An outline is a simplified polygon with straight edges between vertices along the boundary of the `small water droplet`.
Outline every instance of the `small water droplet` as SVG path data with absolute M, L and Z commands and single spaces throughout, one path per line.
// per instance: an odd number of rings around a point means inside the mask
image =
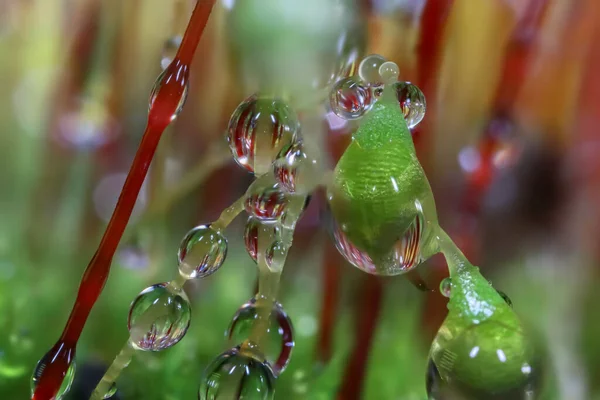
M 54 398 L 58 400 L 62 399 L 70 390 L 75 376 L 76 365 L 74 357 L 75 357 L 75 351 L 66 347 L 59 342 L 47 353 L 39 360 L 34 369 L 30 383 L 31 393 L 33 395 L 45 369 L 51 364 L 56 363 L 64 363 L 68 365 L 68 369 L 65 364 L 66 371 L 61 385 Z
M 400 71 L 398 66 L 395 62 L 387 61 L 379 66 L 378 72 L 380 76 L 381 81 L 385 83 L 395 83 L 398 79 Z
M 246 249 L 251 258 L 257 263 L 258 245 L 258 237 L 259 229 L 268 229 L 272 230 L 271 235 L 273 237 L 277 237 L 279 234 L 279 227 L 275 224 L 271 224 L 267 227 L 264 227 L 264 224 L 259 220 L 255 218 L 251 217 L 247 221 L 244 234 L 244 238 Z
M 273 170 L 275 178 L 281 189 L 289 193 L 304 194 L 312 192 L 320 182 L 322 176 L 320 173 L 320 166 L 318 162 L 314 157 L 310 157 L 304 150 L 305 146 L 301 142 L 296 142 L 282 148 L 275 161 Z
M 451 294 L 452 286 L 452 282 L 450 277 L 446 277 L 441 281 L 440 286 L 440 291 L 443 296 L 449 298 Z
M 269 400 L 273 398 L 275 390 L 274 385 L 275 378 L 268 364 L 243 353 L 237 348 L 233 348 L 217 357 L 204 371 L 201 380 L 198 395 L 199 400 L 228 400 L 236 398 L 243 399 Z
M 284 265 L 287 254 L 288 249 L 282 241 L 276 241 L 268 248 L 265 256 L 268 267 L 272 270 L 277 271 L 281 271 Z
M 285 210 L 288 203 L 288 199 L 285 193 L 280 189 L 278 185 L 267 180 L 256 180 L 249 189 L 245 202 L 245 209 L 247 213 L 264 223 L 271 223 L 276 221 L 281 217 Z M 269 176 L 270 180 L 273 178 Z
M 386 59 L 382 56 L 377 54 L 372 54 L 365 57 L 360 63 L 358 69 L 358 73 L 360 77 L 365 83 L 370 84 L 375 84 L 381 82 L 381 77 L 379 71 L 381 65 L 385 63 Z
M 148 287 L 140 293 L 131 305 L 128 318 L 128 327 L 130 334 L 130 342 L 134 348 L 145 351 L 160 351 L 171 347 L 179 342 L 184 336 L 188 330 L 191 318 L 191 307 L 186 295 L 182 290 L 175 293 L 169 289 L 168 284 L 162 283 Z
M 358 80 L 354 77 L 339 80 L 333 87 L 329 95 L 331 108 L 334 113 L 340 117 L 349 120 L 357 119 L 361 117 L 372 108 L 374 101 L 371 89 Z
M 179 270 L 181 275 L 187 279 L 201 278 L 210 275 L 220 268 L 226 258 L 228 246 L 226 238 L 208 225 L 201 225 L 192 229 L 186 234 L 181 243 L 178 252 Z
M 182 41 L 182 35 L 177 35 L 170 38 L 164 43 L 161 56 L 161 68 L 164 70 L 169 66 L 175 57 L 180 45 Z
M 291 320 L 279 303 L 275 303 L 270 314 L 266 337 L 265 341 L 261 345 L 267 361 L 270 365 L 275 376 L 283 372 L 289 363 L 294 345 L 294 332 Z M 259 315 L 259 308 L 261 307 L 253 297 L 250 301 L 242 305 L 237 311 L 232 320 L 225 334 L 233 344 L 243 343 L 249 336 Z
M 262 175 L 268 171 L 275 157 L 282 147 L 294 141 L 299 132 L 299 123 L 295 112 L 284 102 L 278 99 L 264 98 L 253 95 L 242 102 L 233 113 L 229 122 L 227 139 L 235 161 L 245 169 L 258 175 Z
M 421 90 L 415 85 L 409 82 L 396 82 L 393 86 L 406 121 L 409 128 L 413 128 L 421 122 L 425 115 L 426 109 L 426 102 L 425 97 Z

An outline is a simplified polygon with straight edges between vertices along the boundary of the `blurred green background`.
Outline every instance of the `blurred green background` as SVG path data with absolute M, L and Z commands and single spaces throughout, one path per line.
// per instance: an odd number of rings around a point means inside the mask
M 193 225 L 210 222 L 243 192 L 252 178 L 231 160 L 223 134 L 233 108 L 253 91 L 282 91 L 300 115 L 305 136 L 319 144 L 332 168 L 356 127 L 333 117 L 325 102 L 332 79 L 353 71 L 364 54 L 379 53 L 400 65 L 401 78 L 418 84 L 428 98 L 428 111 L 415 136 L 418 153 L 434 188 L 442 225 L 495 286 L 510 296 L 515 309 L 546 349 L 549 379 L 541 399 L 600 399 L 600 320 L 598 310 L 600 207 L 600 11 L 595 0 L 379 0 L 365 1 L 219 0 L 215 6 L 192 67 L 191 89 L 184 111 L 164 135 L 132 219 L 115 259 L 110 279 L 85 328 L 77 352 L 77 374 L 68 399 L 86 399 L 126 339 L 129 302 L 146 286 L 171 279 L 177 274 L 176 253 L 180 239 Z M 0 399 L 27 399 L 33 366 L 58 337 L 70 312 L 80 279 L 106 225 L 145 126 L 148 96 L 155 78 L 174 52 L 194 4 L 193 0 L 1 0 L 0 13 Z M 419 267 L 417 276 L 381 279 L 367 275 L 345 263 L 330 241 L 323 194 L 318 192 L 301 221 L 282 278 L 280 301 L 294 323 L 296 344 L 289 367 L 277 381 L 276 399 L 426 399 L 425 380 L 428 347 L 445 314 L 445 301 L 436 288 L 448 272 L 437 257 Z M 196 399 L 201 371 L 214 357 L 231 346 L 223 334 L 236 310 L 253 295 L 256 269 L 243 244 L 244 215 L 227 229 L 230 253 L 221 271 L 186 287 L 193 305 L 192 326 L 180 344 L 162 353 L 138 353 L 118 381 L 119 399 Z M 433 291 L 418 291 L 410 282 L 420 280 Z

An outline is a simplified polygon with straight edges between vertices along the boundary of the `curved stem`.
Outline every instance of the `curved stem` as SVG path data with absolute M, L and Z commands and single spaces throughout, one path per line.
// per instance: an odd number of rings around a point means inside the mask
M 129 364 L 132 358 L 134 351 L 130 344 L 129 340 L 128 340 L 110 366 L 93 392 L 90 399 L 93 400 L 102 400 L 106 394 L 111 388 L 123 369 L 125 369 Z

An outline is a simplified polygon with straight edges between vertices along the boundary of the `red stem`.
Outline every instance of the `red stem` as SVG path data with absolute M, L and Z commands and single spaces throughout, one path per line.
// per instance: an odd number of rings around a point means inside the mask
M 158 85 L 157 93 L 149 112 L 147 126 L 113 214 L 100 243 L 83 276 L 75 303 L 60 339 L 44 358 L 49 361 L 41 376 L 32 400 L 50 400 L 56 395 L 75 354 L 76 345 L 92 308 L 99 296 L 108 278 L 112 259 L 127 225 L 149 167 L 163 132 L 175 116 L 184 91 L 188 84 L 189 68 L 199 41 L 208 19 L 215 0 L 197 2 L 177 55 L 166 71 Z
M 329 240 L 325 247 L 322 264 L 323 281 L 322 294 L 322 305 L 320 318 L 316 352 L 316 359 L 323 363 L 327 363 L 331 357 L 332 351 L 333 334 L 337 311 L 336 307 L 340 289 L 340 280 L 339 267 L 341 260 L 339 253 Z

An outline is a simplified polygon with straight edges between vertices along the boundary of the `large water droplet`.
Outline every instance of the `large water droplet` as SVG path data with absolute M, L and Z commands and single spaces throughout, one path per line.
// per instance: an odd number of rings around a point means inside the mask
M 267 227 L 264 227 L 264 224 L 256 218 L 250 217 L 247 222 L 244 234 L 244 238 L 246 249 L 251 258 L 256 262 L 257 261 L 258 247 L 258 237 L 259 229 L 269 229 L 271 237 L 277 237 L 279 234 L 279 227 L 275 224 L 271 224 Z
M 432 346 L 431 357 L 439 374 L 437 389 L 441 400 L 445 396 L 456 396 L 451 398 L 484 399 L 518 399 L 529 400 L 533 399 L 541 376 L 533 345 L 518 327 L 493 320 L 488 320 L 462 329 L 457 326 L 440 329 Z
M 274 385 L 275 378 L 268 364 L 249 355 L 243 354 L 238 348 L 234 348 L 217 357 L 204 371 L 201 380 L 198 396 L 199 400 L 225 400 L 238 399 L 269 400 L 273 398 L 275 390 Z
M 215 272 L 223 263 L 226 257 L 228 247 L 226 238 L 208 225 L 201 225 L 192 229 L 186 234 L 181 243 L 178 252 L 179 270 L 181 275 L 187 279 L 201 278 L 209 275 Z
M 169 66 L 175 57 L 180 45 L 182 41 L 182 36 L 177 35 L 170 38 L 164 43 L 161 55 L 161 68 L 164 70 Z
M 365 57 L 360 63 L 358 69 L 358 73 L 360 77 L 365 83 L 370 84 L 379 84 L 382 80 L 379 71 L 381 65 L 385 63 L 386 59 L 382 56 L 377 54 L 373 54 Z
M 165 91 L 161 99 L 161 104 L 157 104 L 156 115 L 158 119 L 166 118 L 170 121 L 175 120 L 182 110 L 188 95 L 189 85 L 189 69 L 187 65 L 177 60 L 167 67 L 157 78 L 151 92 L 149 102 L 149 112 L 152 114 L 156 101 L 162 91 Z
M 178 343 L 187 332 L 191 318 L 191 307 L 186 295 L 182 290 L 176 292 L 170 289 L 169 284 L 161 283 L 149 287 L 140 293 L 131 305 L 128 320 L 128 327 L 130 334 L 130 342 L 134 348 L 145 351 L 158 351 L 166 349 Z
M 54 398 L 54 399 L 59 400 L 63 398 L 69 391 L 73 382 L 75 375 L 76 365 L 74 357 L 74 350 L 70 350 L 64 351 L 66 348 L 59 343 L 59 342 L 47 353 L 39 360 L 34 369 L 30 383 L 31 393 L 33 395 L 45 369 L 51 364 L 58 362 L 63 362 L 69 365 L 64 375 L 62 383 Z
M 265 340 L 261 344 L 261 349 L 265 355 L 276 377 L 283 372 L 289 363 L 294 345 L 293 328 L 291 321 L 281 305 L 275 302 L 271 312 Z M 226 334 L 233 344 L 239 344 L 246 340 L 249 336 L 257 318 L 259 317 L 259 306 L 254 298 L 247 303 L 241 306 L 235 314 Z
M 296 142 L 282 148 L 275 161 L 273 170 L 275 178 L 280 187 L 288 193 L 305 194 L 312 192 L 318 186 L 322 179 L 322 174 L 320 174 L 320 166 L 315 157 L 306 154 L 303 143 Z
M 421 122 L 425 115 L 426 109 L 426 102 L 425 97 L 421 90 L 415 85 L 409 82 L 395 82 L 394 87 L 399 103 L 408 127 L 412 129 Z
M 370 110 L 374 102 L 374 98 L 370 89 L 354 77 L 350 77 L 338 81 L 333 87 L 330 93 L 330 103 L 332 111 L 338 116 L 345 119 L 350 120 L 356 119 L 361 117 Z
M 281 190 L 277 184 L 270 182 L 273 178 L 269 176 L 264 182 L 258 180 L 253 183 L 248 192 L 245 202 L 245 209 L 247 213 L 264 223 L 271 223 L 277 221 L 283 214 L 288 204 L 288 199 L 285 193 Z
M 378 71 L 380 76 L 381 81 L 387 84 L 391 83 L 395 83 L 398 79 L 400 71 L 398 65 L 394 62 L 390 61 L 386 61 L 380 66 Z
M 227 139 L 235 161 L 241 166 L 257 175 L 262 175 L 268 171 L 275 157 L 282 147 L 294 141 L 299 131 L 299 123 L 295 112 L 285 103 L 279 99 L 263 98 L 253 95 L 242 102 L 232 114 L 229 123 Z

